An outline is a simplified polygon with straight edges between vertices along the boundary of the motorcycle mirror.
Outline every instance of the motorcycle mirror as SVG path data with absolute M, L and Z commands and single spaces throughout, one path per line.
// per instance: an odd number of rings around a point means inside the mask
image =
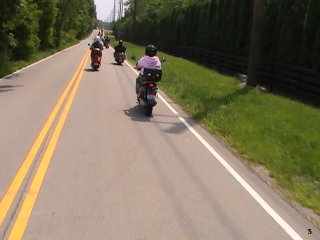
M 136 60 L 136 58 L 133 54 L 131 57 L 132 60 Z

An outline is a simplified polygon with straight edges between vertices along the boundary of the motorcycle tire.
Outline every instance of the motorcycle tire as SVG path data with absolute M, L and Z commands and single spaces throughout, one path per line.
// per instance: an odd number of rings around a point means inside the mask
M 146 108 L 146 115 L 149 117 L 152 115 L 153 107 L 149 106 L 147 107 Z

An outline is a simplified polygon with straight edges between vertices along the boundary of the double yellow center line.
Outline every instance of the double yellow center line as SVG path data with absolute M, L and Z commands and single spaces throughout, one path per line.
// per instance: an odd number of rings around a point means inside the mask
M 56 104 L 51 113 L 29 151 L 17 173 L 11 183 L 0 203 L 0 227 L 1 227 L 16 196 L 25 178 L 31 167 L 40 148 L 43 144 L 45 139 L 55 120 L 59 112 L 61 112 L 60 118 L 59 118 L 51 136 L 49 136 L 49 142 L 34 176 L 31 184 L 25 197 L 17 217 L 11 230 L 8 240 L 18 240 L 22 239 L 24 233 L 43 181 L 61 132 L 66 119 L 77 91 L 84 72 L 83 69 L 88 60 L 90 52 L 88 50 L 85 55 L 73 76 Z

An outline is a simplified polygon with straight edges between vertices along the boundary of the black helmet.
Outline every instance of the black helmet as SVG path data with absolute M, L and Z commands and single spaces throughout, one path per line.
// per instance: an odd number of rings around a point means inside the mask
M 145 52 L 147 56 L 148 55 L 150 57 L 152 57 L 156 55 L 157 53 L 157 48 L 153 45 L 148 45 L 146 48 Z

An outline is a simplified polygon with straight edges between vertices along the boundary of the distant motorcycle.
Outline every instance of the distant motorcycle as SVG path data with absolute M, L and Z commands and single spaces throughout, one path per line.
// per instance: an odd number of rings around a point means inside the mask
M 154 69 L 144 68 L 143 74 L 144 80 L 141 84 L 139 90 L 138 88 L 137 96 L 138 106 L 139 106 L 145 109 L 147 117 L 152 115 L 153 108 L 157 103 L 156 99 L 157 95 L 157 83 L 161 80 L 162 74 L 162 70 L 158 69 Z M 136 61 L 135 55 L 130 58 Z M 161 62 L 163 62 L 166 60 L 162 57 Z
M 110 48 L 109 47 L 110 39 L 105 39 L 104 38 L 103 43 L 106 49 Z
M 126 58 L 126 56 L 124 52 L 115 52 L 114 54 L 114 58 L 116 62 L 120 65 L 123 63 Z

